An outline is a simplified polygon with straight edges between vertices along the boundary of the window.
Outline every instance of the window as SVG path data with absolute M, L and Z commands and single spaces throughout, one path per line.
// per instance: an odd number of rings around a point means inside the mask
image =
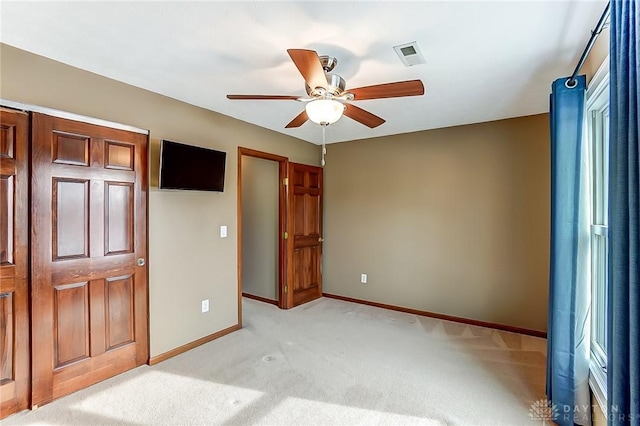
M 590 383 L 601 406 L 606 409 L 607 328 L 608 258 L 608 183 L 609 117 L 609 89 L 608 60 L 603 64 L 591 83 L 587 95 L 587 113 L 586 120 L 590 150 L 591 213 L 591 330 L 591 376 Z

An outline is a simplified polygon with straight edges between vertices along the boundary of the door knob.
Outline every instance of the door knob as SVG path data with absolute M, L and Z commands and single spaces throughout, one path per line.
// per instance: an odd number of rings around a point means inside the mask
M 137 265 L 140 266 L 144 266 L 145 264 L 146 263 L 144 258 L 138 258 L 137 261 Z
M 320 237 L 319 239 L 318 237 L 318 242 L 323 242 L 324 240 L 324 239 Z

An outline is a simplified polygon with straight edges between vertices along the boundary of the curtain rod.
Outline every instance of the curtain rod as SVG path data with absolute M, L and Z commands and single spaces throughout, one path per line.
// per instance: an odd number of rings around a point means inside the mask
M 581 69 L 584 63 L 594 44 L 597 37 L 601 32 L 604 26 L 605 21 L 609 14 L 610 7 L 610 3 L 608 2 L 595 28 L 591 33 L 591 36 L 574 71 L 570 78 L 566 83 L 567 87 L 574 87 L 578 83 L 575 79 L 576 76 Z

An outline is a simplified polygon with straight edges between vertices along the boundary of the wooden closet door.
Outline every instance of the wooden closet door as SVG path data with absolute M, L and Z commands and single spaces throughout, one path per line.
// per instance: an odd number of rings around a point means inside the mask
M 0 108 L 0 419 L 28 407 L 30 390 L 29 351 L 29 304 L 28 279 L 28 152 L 29 118 L 26 113 Z
M 288 307 L 290 308 L 313 300 L 322 297 L 322 215 L 323 169 L 319 167 L 293 163 L 289 163 L 289 215 L 288 222 L 289 226 L 288 263 Z
M 32 114 L 32 310 L 33 382 L 32 405 L 39 405 L 145 363 L 148 359 L 148 325 L 147 268 L 144 263 L 147 253 L 147 139 L 146 135 L 37 114 Z

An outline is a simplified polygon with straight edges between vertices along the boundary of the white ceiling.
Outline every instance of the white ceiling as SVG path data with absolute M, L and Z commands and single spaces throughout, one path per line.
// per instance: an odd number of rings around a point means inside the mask
M 304 109 L 304 104 L 293 101 L 234 101 L 226 99 L 225 94 L 305 95 L 304 80 L 286 52 L 289 48 L 317 50 L 318 54 L 335 56 L 339 62 L 333 72 L 345 78 L 348 88 L 420 78 L 426 87 L 425 96 L 357 101 L 353 103 L 387 120 L 374 130 L 345 117 L 327 128 L 327 143 L 338 142 L 480 122 L 547 112 L 551 81 L 572 72 L 608 0 L 572 1 L 353 1 L 331 2 L 321 1 L 151 2 L 141 1 L 97 2 L 11 2 L 1 1 L 1 42 L 269 129 L 318 144 L 321 140 L 321 127 L 309 121 L 299 128 L 287 129 L 283 127 Z M 392 47 L 416 40 L 426 59 L 426 64 L 405 68 Z

